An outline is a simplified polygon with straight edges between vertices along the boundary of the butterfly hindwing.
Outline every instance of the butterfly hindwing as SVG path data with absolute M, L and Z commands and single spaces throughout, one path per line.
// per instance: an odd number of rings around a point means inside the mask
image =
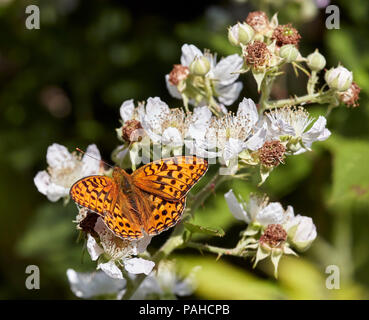
M 205 174 L 208 168 L 208 164 L 206 160 L 195 156 L 177 156 L 174 157 L 158 160 L 143 166 L 132 173 L 132 181 L 138 188 L 151 194 L 156 195 L 164 199 L 177 201 L 185 197 L 194 184 Z
M 150 212 L 149 217 L 147 223 L 147 228 L 146 232 L 150 235 L 155 235 L 160 233 L 168 229 L 173 226 L 179 222 L 182 216 L 185 206 L 186 199 L 185 197 L 177 201 L 170 201 L 163 199 L 158 196 L 144 192 L 141 193 L 147 201 L 150 207 Z

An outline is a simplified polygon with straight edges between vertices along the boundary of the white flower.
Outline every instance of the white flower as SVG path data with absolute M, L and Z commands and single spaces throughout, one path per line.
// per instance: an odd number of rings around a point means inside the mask
M 55 143 L 48 147 L 46 159 L 47 157 L 48 168 L 47 170 L 38 172 L 34 179 L 34 182 L 39 192 L 47 196 L 49 200 L 54 202 L 63 197 L 68 196 L 70 188 L 76 181 L 86 176 L 100 174 L 100 163 L 101 157 L 96 145 L 92 145 L 88 146 L 86 153 L 81 160 L 80 156 L 75 153 L 70 153 L 66 147 Z M 89 155 L 93 156 L 93 158 L 88 156 Z
M 256 223 L 261 225 L 266 226 L 270 224 L 281 224 L 285 221 L 286 217 L 285 211 L 280 203 L 274 202 L 269 203 L 268 197 L 262 197 L 252 194 L 250 196 L 249 202 L 247 203 L 243 201 L 238 201 L 231 188 L 225 195 L 225 198 L 227 202 L 229 209 L 236 219 L 245 221 L 247 224 Z
M 220 60 L 217 64 L 215 55 L 212 55 L 208 52 L 202 53 L 196 46 L 185 44 L 182 47 L 181 65 L 189 68 L 194 61 L 200 61 L 203 57 L 206 58 L 209 63 L 208 72 L 204 74 L 206 81 L 210 81 L 210 87 L 205 85 L 198 79 L 191 79 L 189 76 L 187 81 L 192 81 L 191 85 L 197 89 L 196 95 L 192 90 L 186 91 L 185 87 L 183 93 L 188 96 L 190 104 L 200 106 L 208 104 L 209 101 L 207 100 L 208 90 L 212 87 L 214 91 L 212 94 L 221 104 L 228 105 L 232 104 L 237 99 L 242 88 L 242 82 L 235 82 L 240 75 L 236 72 L 241 69 L 243 62 L 242 58 L 237 53 Z M 182 99 L 182 95 L 178 88 L 169 81 L 169 74 L 167 74 L 165 78 L 167 87 L 171 95 L 176 98 Z
M 344 91 L 348 89 L 351 85 L 353 80 L 353 76 L 352 72 L 351 72 L 342 66 L 338 66 L 338 67 L 330 69 L 325 74 L 325 80 L 331 89 L 334 89 L 340 91 Z
M 326 118 L 320 115 L 311 128 L 307 130 L 309 126 L 314 120 L 305 109 L 300 107 L 298 109 L 287 107 L 271 110 L 266 116 L 268 125 L 268 140 L 274 140 L 278 139 L 286 143 L 287 153 L 294 154 L 299 154 L 309 150 L 314 141 L 324 141 L 329 137 L 331 133 L 326 127 Z
M 213 118 L 203 136 L 197 135 L 195 143 L 195 152 L 200 156 L 205 156 L 210 158 L 219 156 L 227 163 L 229 160 L 237 158 L 238 154 L 244 150 L 249 150 L 254 151 L 260 148 L 264 143 L 266 135 L 266 126 L 258 126 L 259 118 L 255 103 L 250 99 L 244 98 L 240 104 L 236 115 L 229 113 L 220 118 Z
M 72 269 L 67 269 L 67 275 L 71 288 L 72 292 L 78 297 L 87 299 L 93 297 L 101 295 L 116 294 L 123 289 L 126 285 L 126 280 L 122 279 L 114 279 L 108 276 L 103 272 L 99 271 L 91 273 L 85 273 L 77 272 Z
M 300 251 L 304 251 L 308 249 L 317 236 L 316 226 L 314 225 L 313 220 L 309 217 L 299 215 L 295 216 L 291 216 L 284 225 L 284 227 L 287 232 L 289 237 L 289 241 Z M 292 213 L 293 215 L 293 210 L 291 207 Z
M 151 240 L 151 236 L 145 236 L 141 239 L 134 241 L 129 241 L 123 240 L 115 236 L 106 226 L 102 219 L 99 216 L 93 229 L 98 235 L 100 240 L 100 244 L 97 243 L 94 237 L 88 234 L 87 249 L 93 261 L 99 260 L 97 268 L 103 271 L 112 278 L 123 279 L 123 275 L 117 264 L 123 265 L 127 271 L 133 274 L 141 274 L 139 273 L 149 274 L 155 265 L 152 261 L 140 258 L 133 257 L 145 251 Z M 103 255 L 103 259 L 97 259 Z

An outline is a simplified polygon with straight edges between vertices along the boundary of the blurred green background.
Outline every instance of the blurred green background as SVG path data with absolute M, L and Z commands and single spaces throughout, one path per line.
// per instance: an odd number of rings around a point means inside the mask
M 184 2 L 160 5 L 155 2 L 79 0 L 25 1 L 0 0 L 0 281 L 0 299 L 73 299 L 65 274 L 67 267 L 80 271 L 93 270 L 94 265 L 83 251 L 83 243 L 76 243 L 77 233 L 72 222 L 76 214 L 75 204 L 50 203 L 34 186 L 33 178 L 38 171 L 46 168 L 46 149 L 53 141 L 65 145 L 71 150 L 96 142 L 105 160 L 110 161 L 110 153 L 118 143 L 114 129 L 119 126 L 119 106 L 126 99 L 144 100 L 151 96 L 159 96 L 173 107 L 180 107 L 182 102 L 171 98 L 165 87 L 164 76 L 180 58 L 180 48 L 183 43 L 192 43 L 201 48 L 208 48 L 222 56 L 236 52 L 227 42 L 227 27 L 246 18 L 248 12 L 260 9 L 267 10 L 270 17 L 277 10 L 281 24 L 292 22 L 302 35 L 300 50 L 305 57 L 317 47 L 327 57 L 327 67 L 336 66 L 338 61 L 354 72 L 354 79 L 362 89 L 359 108 L 349 109 L 343 106 L 334 110 L 327 123 L 333 134 L 327 141 L 315 144 L 313 152 L 288 158 L 285 166 L 278 167 L 261 189 L 285 206 L 293 205 L 296 213 L 313 217 L 319 236 L 309 251 L 298 258 L 281 258 L 279 281 L 273 278 L 270 262 L 264 262 L 254 271 L 249 261 L 225 257 L 216 262 L 213 255 L 201 255 L 192 250 L 177 251 L 176 255 L 180 268 L 186 270 L 196 265 L 203 266 L 198 275 L 199 287 L 191 298 L 208 299 L 367 299 L 369 295 L 369 127 L 369 47 L 368 28 L 369 1 L 361 0 L 332 2 L 340 7 L 341 18 L 339 30 L 326 30 L 325 25 L 325 9 L 317 7 L 330 1 L 210 1 Z M 224 239 L 202 239 L 214 244 L 233 247 L 244 225 L 237 223 L 228 211 L 223 195 L 231 187 L 245 196 L 256 187 L 254 182 L 233 181 L 223 185 L 198 212 L 196 220 L 211 226 L 221 226 L 227 231 Z M 297 80 L 290 69 L 278 82 L 272 94 L 274 98 L 283 98 L 295 93 L 304 95 L 306 78 L 303 74 Z M 41 12 L 41 30 L 26 30 L 25 25 L 25 7 L 30 4 L 38 4 Z M 26 266 L 32 264 L 39 266 L 41 275 L 41 290 L 30 291 L 25 288 Z M 327 265 L 338 265 L 341 272 L 340 290 L 328 290 L 325 286 Z M 241 77 L 244 87 L 240 97 L 258 98 L 252 77 L 248 74 Z M 153 239 L 152 248 L 157 247 L 169 236 L 167 232 Z M 326 113 L 324 106 L 310 106 L 310 112 L 315 115 Z

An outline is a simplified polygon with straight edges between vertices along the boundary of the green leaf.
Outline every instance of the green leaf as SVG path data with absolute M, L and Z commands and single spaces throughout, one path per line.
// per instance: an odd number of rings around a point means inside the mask
M 329 204 L 340 209 L 340 211 L 347 209 L 354 205 L 369 207 L 369 141 L 348 139 L 333 135 L 326 142 L 326 146 L 333 153 L 333 180 L 331 194 L 329 200 Z
M 214 236 L 223 237 L 225 234 L 224 230 L 219 227 L 217 228 L 207 227 L 198 225 L 188 222 L 184 222 L 184 225 L 187 229 L 193 233 L 200 233 Z

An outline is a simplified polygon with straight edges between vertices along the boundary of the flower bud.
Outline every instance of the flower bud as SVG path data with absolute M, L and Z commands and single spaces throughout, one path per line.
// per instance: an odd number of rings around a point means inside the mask
M 348 89 L 351 85 L 353 80 L 353 76 L 351 72 L 342 66 L 338 66 L 338 67 L 330 69 L 325 74 L 325 80 L 331 89 L 334 89 L 338 91 L 344 91 Z
M 194 61 L 190 64 L 189 68 L 191 73 L 199 76 L 203 76 L 207 74 L 209 72 L 210 68 L 210 61 L 205 56 L 201 56 L 194 59 Z
M 317 48 L 314 52 L 307 56 L 307 64 L 309 68 L 313 71 L 318 71 L 322 70 L 325 66 L 326 64 L 326 60 L 324 56 L 318 52 Z
M 292 44 L 288 44 L 281 47 L 279 53 L 280 57 L 284 59 L 289 63 L 295 61 L 297 58 L 299 54 L 299 52 L 297 48 L 293 45 Z
M 255 33 L 252 27 L 245 23 L 238 23 L 228 29 L 228 38 L 231 44 L 237 46 L 240 44 L 245 44 L 249 43 L 252 39 Z

